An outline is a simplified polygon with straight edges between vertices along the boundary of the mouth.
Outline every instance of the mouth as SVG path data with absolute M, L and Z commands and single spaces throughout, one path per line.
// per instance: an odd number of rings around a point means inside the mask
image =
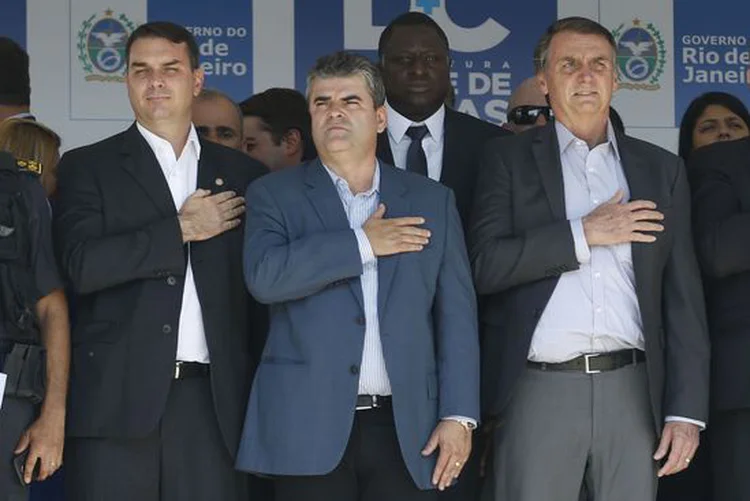
M 151 101 L 161 101 L 169 99 L 169 96 L 163 95 L 157 95 L 153 96 L 146 96 L 146 100 Z
M 597 91 L 579 91 L 574 93 L 574 97 L 589 98 L 595 97 L 599 95 Z
M 426 83 L 412 83 L 407 86 L 408 90 L 413 93 L 422 93 L 427 92 L 431 90 L 431 88 L 430 84 L 425 82 Z

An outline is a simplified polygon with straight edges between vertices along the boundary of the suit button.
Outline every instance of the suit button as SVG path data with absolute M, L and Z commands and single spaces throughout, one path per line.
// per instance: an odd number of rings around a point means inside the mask
M 362 326 L 366 324 L 366 320 L 364 316 L 358 316 L 355 320 L 355 321 L 358 325 Z
M 359 367 L 356 365 L 351 365 L 349 371 L 350 369 L 350 373 L 354 375 L 358 375 L 359 373 Z
M 168 334 L 172 332 L 172 329 L 171 325 L 167 324 L 163 324 L 162 329 L 163 333 Z
M 173 286 L 177 284 L 177 279 L 173 276 L 169 276 L 167 279 L 167 284 L 171 286 Z

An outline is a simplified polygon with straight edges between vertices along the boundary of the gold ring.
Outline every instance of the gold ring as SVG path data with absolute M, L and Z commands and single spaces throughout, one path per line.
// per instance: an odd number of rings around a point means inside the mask
M 455 464 L 456 467 L 461 467 L 462 463 L 460 461 L 456 461 Z
M 689 458 L 685 458 L 685 462 L 688 463 L 690 463 L 691 459 Z

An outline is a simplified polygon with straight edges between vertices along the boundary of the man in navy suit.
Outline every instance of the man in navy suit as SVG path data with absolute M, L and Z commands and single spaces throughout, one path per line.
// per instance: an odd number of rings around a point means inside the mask
M 244 259 L 245 278 L 250 292 L 260 301 L 271 305 L 271 328 L 252 390 L 238 458 L 239 469 L 276 476 L 277 500 L 433 500 L 437 489 L 446 489 L 460 474 L 471 449 L 471 433 L 479 413 L 476 305 L 460 221 L 452 191 L 425 177 L 376 161 L 377 134 L 386 128 L 385 91 L 377 68 L 365 58 L 344 52 L 321 58 L 308 76 L 308 99 L 319 160 L 272 174 L 249 187 Z

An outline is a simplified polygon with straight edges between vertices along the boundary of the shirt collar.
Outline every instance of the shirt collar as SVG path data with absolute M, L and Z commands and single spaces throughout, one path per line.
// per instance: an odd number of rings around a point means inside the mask
M 559 120 L 554 122 L 560 149 L 561 154 L 562 153 L 575 142 L 586 142 L 578 138 L 564 125 Z M 608 119 L 607 126 L 607 142 L 617 161 L 620 161 L 619 149 L 615 132 L 611 123 Z
M 166 151 L 174 153 L 170 142 L 165 139 L 155 134 L 142 125 L 138 122 L 135 123 L 138 130 L 147 142 L 155 154 Z M 193 124 L 191 123 L 187 141 L 182 153 L 184 153 L 187 148 L 191 148 L 196 158 L 200 158 L 201 146 L 197 133 Z
M 445 106 L 441 105 L 439 109 L 432 115 L 422 122 L 414 122 L 402 115 L 394 109 L 386 102 L 388 133 L 396 143 L 400 143 L 406 133 L 407 129 L 414 125 L 426 125 L 428 129 L 430 136 L 438 143 L 442 141 L 444 130 Z
M 326 165 L 321 162 L 321 163 L 330 177 L 340 194 L 344 193 L 353 194 L 346 180 L 338 175 Z M 379 163 L 376 159 L 375 169 L 371 188 L 362 194 L 366 197 L 370 196 L 374 193 L 379 193 L 380 185 L 380 168 Z

